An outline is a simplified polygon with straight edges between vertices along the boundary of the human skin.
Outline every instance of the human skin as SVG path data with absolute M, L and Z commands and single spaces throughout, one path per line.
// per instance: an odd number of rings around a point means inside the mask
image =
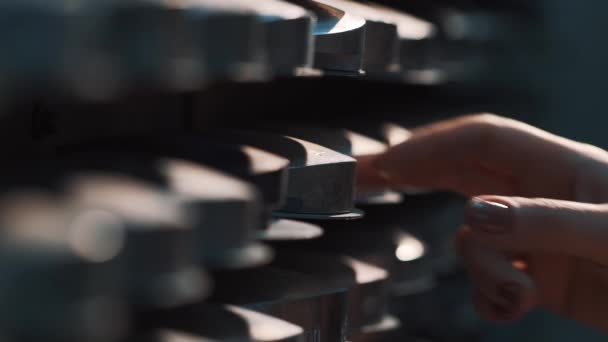
M 565 139 L 520 122 L 488 114 L 480 114 L 451 119 L 415 129 L 409 139 L 379 155 L 360 157 L 358 185 L 363 189 L 409 187 L 455 191 L 471 197 L 466 209 L 465 224 L 458 233 L 458 249 L 476 289 L 474 297 L 476 308 L 484 318 L 499 321 L 516 320 L 535 307 L 542 307 L 608 332 L 608 152 L 593 146 Z

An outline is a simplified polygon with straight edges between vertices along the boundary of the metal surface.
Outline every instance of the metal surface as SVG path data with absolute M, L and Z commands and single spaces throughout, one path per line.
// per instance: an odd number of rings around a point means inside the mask
M 165 150 L 174 155 L 205 164 L 249 181 L 261 191 L 263 198 L 263 211 L 260 215 L 260 221 L 258 227 L 258 237 L 263 240 L 298 240 L 315 238 L 322 234 L 322 229 L 309 223 L 303 223 L 291 220 L 279 220 L 270 218 L 273 211 L 283 206 L 286 200 L 287 176 L 289 161 L 276 155 L 248 145 L 236 145 L 212 143 L 208 140 L 196 137 L 189 138 L 173 139 L 169 141 L 157 143 L 156 154 Z
M 197 213 L 196 222 L 196 242 L 199 260 L 209 267 L 237 267 L 254 266 L 267 262 L 271 257 L 270 251 L 263 245 L 254 242 L 254 234 L 261 210 L 259 193 L 248 184 L 214 170 L 189 161 L 174 159 L 163 159 L 159 165 L 160 171 L 166 178 L 170 189 L 176 193 L 187 198 L 188 202 L 187 207 Z
M 390 288 L 389 273 L 384 269 L 379 267 L 353 258 L 345 255 L 342 259 L 344 263 L 354 270 L 356 278 L 356 285 L 351 292 L 349 299 L 349 311 L 351 319 L 352 331 L 361 331 L 365 327 L 380 322 L 387 313 L 390 293 Z
M 362 327 L 361 331 L 352 335 L 350 340 L 353 342 L 371 342 L 392 341 L 396 340 L 403 341 L 409 341 L 410 339 L 400 334 L 401 323 L 396 317 L 389 315 L 385 315 L 380 321 L 380 322 Z M 419 341 L 414 339 L 413 339 L 415 341 Z
M 280 75 L 295 75 L 299 69 L 309 69 L 313 66 L 314 44 L 313 30 L 316 23 L 316 17 L 310 12 L 300 7 L 284 1 L 274 0 L 255 1 L 253 9 L 261 18 L 265 41 L 267 63 L 274 73 Z M 250 4 L 251 2 L 243 1 Z
M 297 325 L 304 330 L 304 342 L 346 342 L 347 302 L 346 293 L 344 289 L 314 277 L 290 270 L 271 267 L 245 270 L 237 272 L 215 272 L 216 288 L 212 300 L 217 302 L 233 304 L 270 315 Z
M 56 194 L 30 187 L 21 191 L 3 192 L 0 201 L 0 272 L 2 279 L 0 283 L 0 333 L 4 339 L 19 341 L 72 341 L 115 342 L 121 339 L 129 326 L 129 313 L 121 291 L 119 270 L 112 261 L 123 248 L 121 237 L 124 232 L 118 224 L 119 218 L 108 213 L 102 216 L 76 210 Z
M 248 131 L 227 131 L 219 133 L 206 132 L 206 135 L 223 142 L 239 143 L 253 146 L 281 156 L 289 160 L 290 164 L 288 171 L 287 196 L 286 204 L 274 215 L 281 217 L 289 218 L 320 219 L 351 219 L 361 217 L 361 213 L 353 208 L 353 204 L 355 193 L 354 182 L 356 163 L 354 159 L 340 153 L 306 141 L 290 137 L 273 134 Z
M 439 324 L 434 318 L 441 309 L 433 294 L 437 284 L 436 264 L 437 260 L 437 250 L 443 248 L 429 243 L 420 235 L 407 230 L 411 227 L 410 222 L 399 217 L 408 205 L 396 203 L 392 204 L 382 203 L 377 205 L 365 204 L 366 217 L 361 220 L 347 223 L 331 222 L 324 224 L 325 234 L 319 239 L 308 242 L 305 247 L 309 250 L 317 250 L 329 253 L 341 253 L 386 270 L 390 276 L 390 282 L 385 285 L 384 303 L 389 304 L 386 310 L 395 315 L 403 322 L 404 329 L 388 327 L 384 330 L 381 320 L 366 324 L 351 334 L 351 340 L 366 341 L 404 339 L 403 334 L 414 332 L 421 326 L 430 327 L 429 322 Z
M 313 238 L 321 235 L 323 230 L 319 227 L 290 220 L 274 220 L 270 217 L 273 211 L 283 206 L 286 200 L 287 175 L 289 163 L 287 159 L 254 147 L 246 145 L 235 145 L 214 143 L 203 138 L 195 137 L 178 138 L 167 141 L 156 139 L 153 147 L 156 154 L 166 154 L 183 158 L 204 164 L 248 181 L 255 185 L 261 193 L 263 198 L 263 212 L 259 214 L 259 221 L 256 227 L 258 231 L 258 237 L 263 240 L 287 239 L 292 240 Z
M 303 329 L 297 326 L 281 320 L 247 309 L 235 306 L 227 306 L 227 309 L 245 319 L 248 324 L 250 333 L 254 341 L 263 342 L 292 342 L 305 341 Z
M 300 123 L 295 124 L 293 123 L 274 123 L 263 128 L 271 131 L 309 141 L 327 148 L 350 156 L 357 157 L 380 153 L 386 150 L 387 144 L 364 135 L 347 129 L 330 127 L 319 125 Z
M 177 309 L 156 314 L 151 325 L 168 329 L 197 337 L 215 341 L 224 341 L 228 342 L 243 341 L 266 342 L 294 342 L 303 341 L 303 329 L 298 326 L 270 316 L 238 306 L 203 303 L 199 303 Z
M 383 269 L 349 257 L 329 252 L 317 252 L 304 250 L 305 247 L 295 248 L 288 246 L 282 247 L 278 245 L 276 257 L 272 264 L 273 266 L 296 271 L 321 279 L 336 287 L 347 288 L 348 325 L 347 330 L 350 334 L 359 331 L 365 325 L 378 322 L 386 313 L 388 305 L 389 287 L 388 272 Z
M 290 2 L 300 5 L 314 12 L 317 17 L 317 23 L 314 30 L 315 42 L 315 52 L 314 63 L 315 67 L 326 71 L 333 72 L 344 73 L 350 75 L 360 75 L 362 66 L 365 46 L 365 20 L 346 11 L 340 8 L 336 8 L 323 1 L 311 0 L 290 0 Z
M 205 54 L 204 56 L 209 76 L 214 79 L 255 80 L 264 79 L 267 75 L 268 70 L 264 62 L 264 33 L 259 20 L 249 4 L 239 1 L 198 0 L 190 2 L 194 8 L 198 8 L 199 15 L 197 19 L 202 37 Z
M 3 12 L 9 19 L 0 21 L 5 24 L 0 31 L 7 35 L 1 40 L 13 45 L 12 61 L 17 61 L 22 68 L 13 69 L 23 75 L 30 75 L 28 87 L 49 92 L 74 95 L 93 100 L 106 100 L 125 90 L 130 90 L 130 85 L 169 88 L 182 86 L 183 71 L 174 70 L 179 60 L 187 60 L 194 64 L 201 60 L 193 43 L 197 40 L 192 35 L 195 31 L 188 27 L 183 10 L 179 10 L 159 1 L 149 0 L 123 2 L 117 1 L 98 2 L 94 1 L 46 1 L 28 0 L 3 3 Z M 199 83 L 202 71 L 198 63 L 187 76 L 194 83 Z M 39 46 L 33 45 L 28 42 L 38 42 Z M 179 41 L 174 37 L 183 37 Z
M 90 148 L 119 149 L 140 156 L 148 155 L 160 157 L 164 156 L 185 159 L 211 167 L 245 180 L 255 185 L 262 195 L 263 202 L 260 208 L 261 212 L 254 215 L 258 218 L 255 224 L 257 231 L 257 237 L 263 240 L 272 240 L 285 239 L 292 240 L 316 238 L 322 234 L 322 229 L 309 223 L 303 223 L 291 220 L 278 220 L 271 217 L 273 211 L 284 205 L 286 198 L 288 160 L 273 154 L 248 145 L 215 143 L 210 139 L 193 136 L 186 136 L 170 138 L 153 136 L 143 137 L 135 139 L 114 139 L 96 143 L 80 144 L 80 148 L 86 145 Z
M 259 232 L 260 239 L 268 241 L 297 241 L 314 239 L 322 236 L 324 231 L 320 226 L 310 223 L 286 219 L 272 219 L 272 220 L 265 230 Z
M 390 222 L 390 218 L 384 220 L 383 216 L 378 217 L 378 212 L 388 213 L 387 209 L 382 211 L 366 205 L 366 209 L 370 210 L 370 215 L 362 220 L 346 225 L 336 222 L 325 224 L 326 231 L 323 237 L 310 243 L 310 249 L 343 254 L 384 269 L 391 275 L 391 294 L 399 296 L 428 290 L 435 286 L 433 260 L 427 245 L 421 238 L 408 232 L 395 222 Z
M 1 3 L 0 38 L 6 52 L 0 60 L 0 69 L 11 88 L 18 87 L 28 91 L 34 90 L 49 93 L 67 95 L 88 100 L 105 101 L 133 91 L 156 90 L 175 92 L 198 90 L 209 81 L 219 79 L 248 80 L 265 78 L 267 74 L 264 58 L 265 42 L 261 19 L 251 10 L 251 6 L 236 1 L 190 0 L 167 1 L 157 0 L 108 1 L 100 2 L 92 0 L 74 2 L 67 0 L 41 1 L 37 0 L 11 1 Z
M 165 329 L 150 329 L 152 330 L 137 333 L 124 340 L 127 342 L 204 342 L 217 341 L 213 339 L 203 336 L 195 335 L 175 330 Z M 234 342 L 250 342 L 250 339 L 235 339 Z
M 264 204 L 264 210 L 272 211 L 282 205 L 285 200 L 285 184 L 287 177 L 288 160 L 275 154 L 244 144 L 231 144 L 219 143 L 207 138 L 183 134 L 179 136 L 144 135 L 132 138 L 117 138 L 100 140 L 93 142 L 77 144 L 79 149 L 87 148 L 92 149 L 114 149 L 140 156 L 180 158 L 204 165 L 221 171 L 251 183 L 257 187 L 261 194 Z
M 109 6 L 109 18 L 105 33 L 109 40 L 117 40 L 123 43 L 117 52 L 125 62 L 125 72 L 131 75 L 145 87 L 149 76 L 155 76 L 152 80 L 171 87 L 175 90 L 197 90 L 205 81 L 219 78 L 240 79 L 256 79 L 264 77 L 265 72 L 262 58 L 263 42 L 259 25 L 254 14 L 248 9 L 228 1 L 212 1 L 208 0 L 167 2 L 156 0 L 138 0 L 128 2 L 118 1 Z
M 347 0 L 324 0 L 325 3 L 341 9 L 355 15 L 362 17 L 366 20 L 365 35 L 365 48 L 362 69 L 369 75 L 383 75 L 389 73 L 394 73 L 399 71 L 399 41 L 398 28 L 396 24 L 392 22 L 390 17 L 384 17 L 381 12 L 376 7 L 363 3 Z
M 191 90 L 202 85 L 204 81 L 204 51 L 198 43 L 201 39 L 195 21 L 190 19 L 192 9 L 178 4 L 153 0 L 136 0 L 132 1 L 109 1 L 91 8 L 91 14 L 101 13 L 102 20 L 100 26 L 92 37 L 100 40 L 100 48 L 108 68 L 105 74 L 114 77 L 115 84 L 127 87 L 126 91 L 146 89 L 159 89 L 173 91 Z M 83 88 L 83 84 L 76 84 L 75 89 Z
M 151 325 L 173 330 L 199 338 L 207 340 L 218 341 L 253 341 L 249 333 L 249 328 L 247 322 L 241 317 L 235 313 L 227 309 L 225 305 L 197 304 L 173 310 L 157 313 L 156 314 Z
M 339 128 L 333 128 L 310 124 L 276 123 L 268 126 L 266 129 L 298 138 L 318 144 L 341 153 L 354 157 L 359 157 L 377 154 L 384 152 L 388 147 L 385 143 L 362 134 L 347 129 Z M 397 203 L 401 201 L 401 194 L 387 189 L 376 189 L 371 193 L 358 191 L 357 196 L 357 203 L 362 204 L 373 203 L 377 204 L 388 203 Z
M 207 291 L 207 281 L 201 271 L 196 268 L 194 263 L 195 251 L 192 241 L 196 235 L 187 213 L 182 207 L 185 203 L 178 198 L 142 181 L 122 175 L 112 175 L 102 171 L 86 171 L 79 173 L 76 169 L 65 179 L 65 195 L 72 205 L 93 218 L 100 216 L 115 215 L 118 220 L 116 225 L 124 228 L 123 247 L 114 260 L 122 270 L 125 288 L 132 303 L 139 308 L 157 308 L 178 306 L 201 299 Z M 80 219 L 86 222 L 89 216 L 84 216 Z
M 215 143 L 211 140 L 192 136 L 187 137 L 168 139 L 156 139 L 144 144 L 148 145 L 149 151 L 158 155 L 172 156 L 189 160 L 217 169 L 252 183 L 261 193 L 263 201 L 259 208 L 262 212 L 257 214 L 259 218 L 256 228 L 262 230 L 266 229 L 272 211 L 283 205 L 286 197 L 286 187 L 288 160 L 279 156 L 251 146 L 235 144 L 235 145 Z
M 377 22 L 389 23 L 397 27 L 398 51 L 398 58 L 397 62 L 405 80 L 405 81 L 412 82 L 432 83 L 440 81 L 442 76 L 439 70 L 434 69 L 432 64 L 436 50 L 433 50 L 435 45 L 434 41 L 438 33 L 438 28 L 431 22 L 414 16 L 408 13 L 396 10 L 392 8 L 374 3 L 367 3 L 370 9 L 366 13 L 365 18 L 370 21 Z
M 286 200 L 287 172 L 289 161 L 286 159 L 251 146 L 243 145 L 217 144 L 201 138 L 192 137 L 188 138 L 174 139 L 170 141 L 155 140 L 154 153 L 161 154 L 166 151 L 170 155 L 177 156 L 205 164 L 248 181 L 255 185 L 261 193 L 263 198 L 262 212 L 258 214 L 258 221 L 256 225 L 257 235 L 261 240 L 294 239 L 308 239 L 316 237 L 322 234 L 322 229 L 311 224 L 305 224 L 290 220 L 273 220 L 271 216 L 273 211 L 283 206 Z
M 207 267 L 244 267 L 258 265 L 269 261 L 271 253 L 267 247 L 254 241 L 256 228 L 261 210 L 259 193 L 249 184 L 218 171 L 188 160 L 173 158 L 163 158 L 146 155 L 139 155 L 128 150 L 112 150 L 99 145 L 94 147 L 85 145 L 80 147 L 74 146 L 64 147 L 60 153 L 63 157 L 73 159 L 79 167 L 95 171 L 106 171 L 130 176 L 148 181 L 178 196 L 191 224 L 194 228 L 194 237 L 191 241 L 195 249 L 196 259 Z
M 397 27 L 388 23 L 367 20 L 366 25 L 365 50 L 363 62 L 363 68 L 367 75 L 373 76 L 375 75 L 382 76 L 395 73 L 400 70 L 400 65 L 397 63 L 399 58 L 399 48 L 397 31 Z
M 159 326 L 168 327 L 173 331 L 178 331 L 182 334 L 186 334 L 195 338 L 207 341 L 233 341 L 237 342 L 255 341 L 250 335 L 248 324 L 242 317 L 228 310 L 224 306 L 209 304 L 188 307 L 178 310 L 165 315 L 161 316 L 163 320 L 158 322 Z

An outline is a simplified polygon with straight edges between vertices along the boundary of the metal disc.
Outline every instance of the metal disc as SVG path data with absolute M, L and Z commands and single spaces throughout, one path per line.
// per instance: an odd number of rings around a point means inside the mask
M 353 208 L 350 213 L 338 214 L 317 214 L 297 213 L 283 212 L 279 211 L 273 213 L 273 216 L 277 218 L 295 219 L 304 220 L 318 221 L 325 220 L 354 220 L 358 219 L 363 218 L 365 214 L 361 209 Z
M 309 223 L 286 219 L 273 219 L 266 230 L 259 231 L 259 238 L 266 241 L 295 241 L 315 239 L 323 235 L 323 230 L 320 226 Z

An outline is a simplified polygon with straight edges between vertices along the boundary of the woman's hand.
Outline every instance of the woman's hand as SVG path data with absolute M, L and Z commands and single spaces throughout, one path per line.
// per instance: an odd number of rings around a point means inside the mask
M 484 317 L 495 320 L 515 320 L 536 306 L 542 306 L 566 316 L 608 331 L 608 203 L 608 185 L 608 153 L 603 150 L 556 136 L 519 122 L 485 114 L 445 121 L 417 129 L 408 140 L 380 155 L 360 159 L 359 184 L 366 189 L 389 187 L 418 187 L 456 191 L 474 197 L 466 208 L 466 225 L 459 233 L 459 249 L 476 288 L 475 300 L 478 310 Z

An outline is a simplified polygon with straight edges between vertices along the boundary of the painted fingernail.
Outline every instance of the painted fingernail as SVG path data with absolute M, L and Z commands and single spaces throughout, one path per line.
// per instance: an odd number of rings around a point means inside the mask
M 467 224 L 473 229 L 477 228 L 489 233 L 504 233 L 510 229 L 512 221 L 512 211 L 507 205 L 500 203 L 485 200 L 478 198 L 473 198 L 468 204 L 465 211 L 465 219 Z

